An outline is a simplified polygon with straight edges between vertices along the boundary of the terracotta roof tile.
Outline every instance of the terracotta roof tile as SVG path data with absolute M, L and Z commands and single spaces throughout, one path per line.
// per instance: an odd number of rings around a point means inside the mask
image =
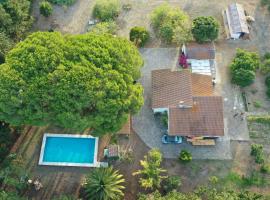
M 212 77 L 208 75 L 206 75 L 192 73 L 192 95 L 195 96 L 212 96 L 214 91 L 213 92 Z
M 223 102 L 222 97 L 218 96 L 211 96 L 207 97 L 207 96 L 204 97 L 193 97 L 194 102 L 193 107 L 189 109 L 177 108 L 177 107 L 169 109 L 169 134 L 173 135 L 190 136 L 223 136 L 224 134 L 223 108 Z
M 181 100 L 185 103 L 182 103 L 187 106 L 192 106 L 193 101 L 192 100 L 191 78 L 191 74 L 189 70 L 176 71 L 172 71 L 169 69 L 164 69 L 160 70 L 156 70 L 152 71 L 152 108 L 167 108 L 171 106 L 177 106 Z

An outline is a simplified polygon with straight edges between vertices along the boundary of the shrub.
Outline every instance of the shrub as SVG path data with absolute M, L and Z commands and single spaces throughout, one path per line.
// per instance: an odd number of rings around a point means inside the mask
M 262 102 L 258 101 L 254 101 L 253 104 L 255 108 L 261 108 L 262 106 Z
M 263 164 L 260 169 L 261 173 L 269 174 L 270 172 L 270 166 L 266 164 Z
M 174 42 L 180 44 L 190 40 L 191 38 L 191 27 L 188 15 L 186 14 L 181 10 L 177 8 L 171 6 L 167 3 L 164 3 L 153 11 L 151 15 L 151 23 L 153 27 L 156 31 L 158 36 L 164 41 L 168 43 Z
M 265 59 L 267 60 L 264 60 L 262 64 L 260 66 L 260 70 L 262 74 L 268 74 L 270 71 L 270 59 Z
M 266 76 L 265 83 L 268 88 L 270 87 L 270 76 L 268 76 L 267 78 Z
M 120 11 L 120 5 L 119 0 L 98 0 L 95 6 L 94 7 L 93 12 L 93 16 L 98 19 L 102 21 L 109 21 L 113 20 L 119 15 Z
M 110 34 L 115 35 L 117 31 L 117 26 L 115 22 L 113 21 L 109 21 L 107 22 L 101 22 L 92 27 L 89 31 L 96 34 Z
M 167 129 L 168 127 L 168 114 L 169 113 L 165 112 L 163 114 L 162 112 L 161 119 L 162 125 L 166 127 Z
M 230 66 L 230 68 L 232 76 L 232 82 L 242 87 L 248 86 L 249 85 L 254 81 L 255 77 L 255 70 L 259 67 L 260 63 L 259 56 L 258 54 L 254 52 L 250 52 L 242 49 L 237 49 L 237 53 Z
M 143 47 L 148 40 L 149 40 L 150 36 L 149 32 L 145 29 L 147 28 L 141 27 L 136 26 L 134 27 L 130 30 L 130 41 L 134 42 L 136 46 Z
M 164 180 L 163 187 L 164 191 L 167 193 L 177 189 L 177 188 L 181 186 L 181 178 L 178 176 L 169 176 L 168 178 Z
M 181 150 L 179 157 L 179 160 L 183 162 L 190 162 L 192 160 L 192 156 L 191 153 L 186 150 Z
M 4 63 L 5 60 L 5 56 L 8 51 L 13 47 L 13 41 L 10 39 L 9 38 L 4 32 L 0 32 L 0 64 Z
M 207 16 L 201 16 L 203 17 L 198 17 L 193 20 L 192 28 L 191 31 L 193 35 L 193 36 L 197 42 L 201 43 L 211 41 L 215 41 L 213 40 L 217 39 L 219 32 L 219 27 L 220 27 L 219 23 L 215 18 L 210 16 L 206 17 Z
M 40 12 L 43 16 L 47 17 L 51 15 L 53 11 L 53 9 L 52 5 L 48 2 L 46 1 L 44 1 L 40 3 Z
M 51 3 L 59 5 L 71 5 L 77 0 L 49 0 Z
M 270 52 L 266 52 L 263 57 L 264 60 L 270 59 Z M 270 2 L 270 0 L 269 0 L 269 4 Z
M 270 99 L 270 88 L 267 88 L 266 94 L 269 99 Z
M 259 144 L 252 144 L 251 147 L 251 155 L 255 157 L 255 162 L 259 164 L 265 163 L 264 162 L 263 149 L 263 145 Z
M 0 164 L 3 161 L 8 154 L 11 147 L 14 141 L 14 139 L 11 133 L 11 128 L 10 130 L 9 124 L 5 123 L 1 121 L 0 122 L 0 154 Z

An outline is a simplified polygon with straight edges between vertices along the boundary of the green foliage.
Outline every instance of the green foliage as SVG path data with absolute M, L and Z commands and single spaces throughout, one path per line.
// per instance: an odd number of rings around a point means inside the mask
M 94 7 L 93 12 L 93 16 L 101 21 L 111 21 L 118 17 L 118 16 L 120 13 L 120 4 L 119 0 L 98 0 Z
M 123 189 L 125 188 L 122 184 L 126 181 L 123 179 L 123 175 L 119 174 L 120 173 L 116 170 L 112 170 L 114 169 L 110 167 L 108 168 L 96 168 L 92 171 L 90 173 L 86 178 L 86 182 L 84 186 L 83 186 L 85 190 L 87 199 L 100 200 L 113 200 L 120 199 L 123 195 L 124 197 Z
M 186 163 L 191 161 L 192 160 L 192 156 L 191 153 L 186 150 L 181 150 L 180 155 L 179 153 L 179 158 L 178 159 L 183 162 Z
M 260 172 L 266 174 L 270 174 L 270 166 L 269 165 L 264 163 L 261 167 L 260 170 Z
M 47 0 L 54 4 L 61 5 L 68 5 L 69 6 L 75 3 L 77 1 L 75 0 Z
M 160 175 L 165 172 L 167 171 L 165 170 L 160 167 L 162 160 L 162 155 L 158 149 L 151 149 L 145 157 L 144 155 L 144 160 L 140 160 L 140 165 L 144 168 L 133 173 L 133 175 L 140 175 L 142 176 L 139 181 L 141 186 L 142 187 L 146 189 L 153 189 L 160 188 L 161 181 L 168 177 Z
M 13 42 L 5 33 L 1 32 L 0 33 L 0 64 L 4 63 L 5 59 L 5 56 L 8 51 L 13 47 Z
M 219 34 L 219 27 L 220 27 L 219 23 L 214 17 L 210 16 L 200 16 L 202 17 L 198 17 L 193 20 L 193 23 L 191 31 L 196 41 L 200 43 L 206 42 L 213 41 L 217 39 Z
M 24 168 L 24 164 L 22 158 L 12 154 L 10 154 L 3 163 L 1 167 L 0 174 L 0 188 L 4 188 L 6 193 L 12 192 L 12 194 L 17 194 L 18 196 L 22 196 L 28 188 L 27 179 L 28 181 L 28 174 L 26 173 L 26 169 Z
M 252 144 L 251 147 L 251 155 L 255 157 L 255 162 L 259 164 L 265 163 L 264 162 L 263 147 L 263 145 L 259 144 Z
M 142 89 L 141 85 L 133 83 L 140 77 L 140 71 L 143 61 L 136 47 L 129 41 L 109 35 L 99 35 L 91 34 L 68 36 L 63 37 L 60 33 L 54 32 L 49 33 L 45 32 L 37 32 L 28 37 L 26 40 L 18 44 L 7 56 L 6 63 L 0 67 L 0 120 L 3 120 L 13 125 L 19 125 L 28 124 L 40 126 L 50 124 L 75 130 L 82 131 L 88 128 L 93 129 L 92 134 L 99 135 L 117 132 L 123 125 L 126 121 L 129 113 L 135 113 L 139 110 L 143 103 Z
M 249 85 L 254 81 L 255 77 L 255 70 L 259 67 L 260 63 L 258 54 L 254 52 L 249 52 L 242 49 L 237 49 L 237 53 L 230 66 L 231 73 L 232 75 L 232 82 L 242 87 L 244 87 Z
M 191 38 L 191 27 L 188 15 L 186 14 L 181 10 L 177 8 L 171 6 L 167 3 L 164 3 L 153 11 L 151 15 L 151 23 L 153 27 L 156 31 L 158 35 L 161 39 L 167 43 L 176 42 L 174 43 L 180 44 L 189 41 Z
M 253 122 L 265 124 L 270 124 L 270 116 L 268 115 L 260 115 L 256 116 L 254 115 L 250 115 L 247 117 L 248 121 Z
M 26 198 L 22 197 L 15 192 L 7 192 L 3 190 L 1 191 L 0 192 L 0 199 L 3 200 L 27 200 Z
M 169 113 L 165 112 L 161 114 L 161 121 L 163 126 L 167 128 L 168 128 L 168 114 Z
M 2 3 L 2 5 L 0 2 L 0 32 L 3 32 L 12 39 L 17 40 L 21 40 L 25 35 L 32 25 L 33 20 L 31 16 L 30 15 L 31 1 L 27 0 L 20 0 L 16 1 L 12 0 L 7 0 Z
M 101 22 L 90 28 L 89 32 L 97 34 L 110 34 L 115 35 L 117 31 L 117 24 L 113 21 L 110 21 L 106 22 Z
M 261 0 L 261 4 L 262 6 L 266 6 L 266 5 L 270 4 L 270 1 L 268 0 Z
M 43 16 L 47 17 L 51 15 L 53 11 L 53 7 L 52 6 L 49 2 L 45 1 L 42 1 L 40 4 L 40 12 Z
M 178 190 L 176 189 L 180 187 L 182 183 L 181 182 L 181 178 L 178 176 L 169 176 L 169 177 L 165 179 L 162 185 L 163 185 L 163 188 L 166 193 L 170 192 L 174 190 Z
M 270 70 L 270 59 L 266 59 L 268 60 L 264 60 L 260 66 L 260 70 L 262 74 L 269 74 Z
M 0 164 L 3 161 L 9 152 L 10 149 L 14 141 L 14 139 L 11 133 L 11 128 L 10 130 L 9 124 L 8 124 L 4 122 L 0 121 L 0 153 Z
M 141 27 L 136 26 L 134 27 L 130 30 L 129 38 L 130 36 L 130 41 L 134 42 L 135 45 L 139 47 L 143 47 L 148 40 L 149 40 L 150 36 L 149 32 L 145 29 L 147 28 Z
M 262 106 L 262 102 L 257 100 L 258 101 L 254 101 L 253 104 L 255 108 L 261 108 Z
M 270 99 L 270 88 L 267 88 L 266 94 L 269 99 Z
M 270 88 L 270 76 L 267 76 L 265 80 L 265 83 L 268 88 Z
M 266 175 L 263 175 L 258 172 L 254 171 L 255 172 L 252 172 L 250 176 L 244 177 L 246 176 L 242 177 L 242 182 L 243 186 L 256 186 L 260 187 L 265 186 L 268 184 L 266 179 L 265 176 Z

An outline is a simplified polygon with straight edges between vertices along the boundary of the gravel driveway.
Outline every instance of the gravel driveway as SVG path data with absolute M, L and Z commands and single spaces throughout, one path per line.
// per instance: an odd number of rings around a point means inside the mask
M 212 147 L 195 147 L 185 143 L 176 145 L 170 144 L 168 145 L 162 144 L 161 139 L 163 132 L 158 121 L 154 117 L 151 107 L 151 71 L 157 69 L 171 68 L 176 66 L 177 58 L 178 53 L 179 49 L 173 48 L 149 48 L 147 49 L 142 49 L 141 53 L 144 59 L 145 63 L 144 67 L 142 69 L 142 78 L 138 81 L 143 85 L 144 89 L 144 95 L 145 103 L 141 110 L 138 114 L 133 117 L 133 127 L 135 131 L 146 144 L 148 146 L 151 148 L 159 148 L 163 154 L 165 158 L 177 158 L 181 149 L 185 149 L 189 150 L 192 154 L 194 159 L 231 159 L 230 143 L 230 139 L 227 135 L 227 130 L 225 128 L 226 136 L 219 140 L 216 146 Z M 225 126 L 227 124 L 225 119 Z

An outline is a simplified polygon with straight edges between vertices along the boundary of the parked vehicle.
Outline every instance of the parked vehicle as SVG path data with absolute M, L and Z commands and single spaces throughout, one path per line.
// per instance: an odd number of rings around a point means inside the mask
M 182 137 L 180 136 L 171 136 L 167 134 L 164 134 L 162 137 L 162 143 L 165 144 L 181 144 L 182 142 Z

